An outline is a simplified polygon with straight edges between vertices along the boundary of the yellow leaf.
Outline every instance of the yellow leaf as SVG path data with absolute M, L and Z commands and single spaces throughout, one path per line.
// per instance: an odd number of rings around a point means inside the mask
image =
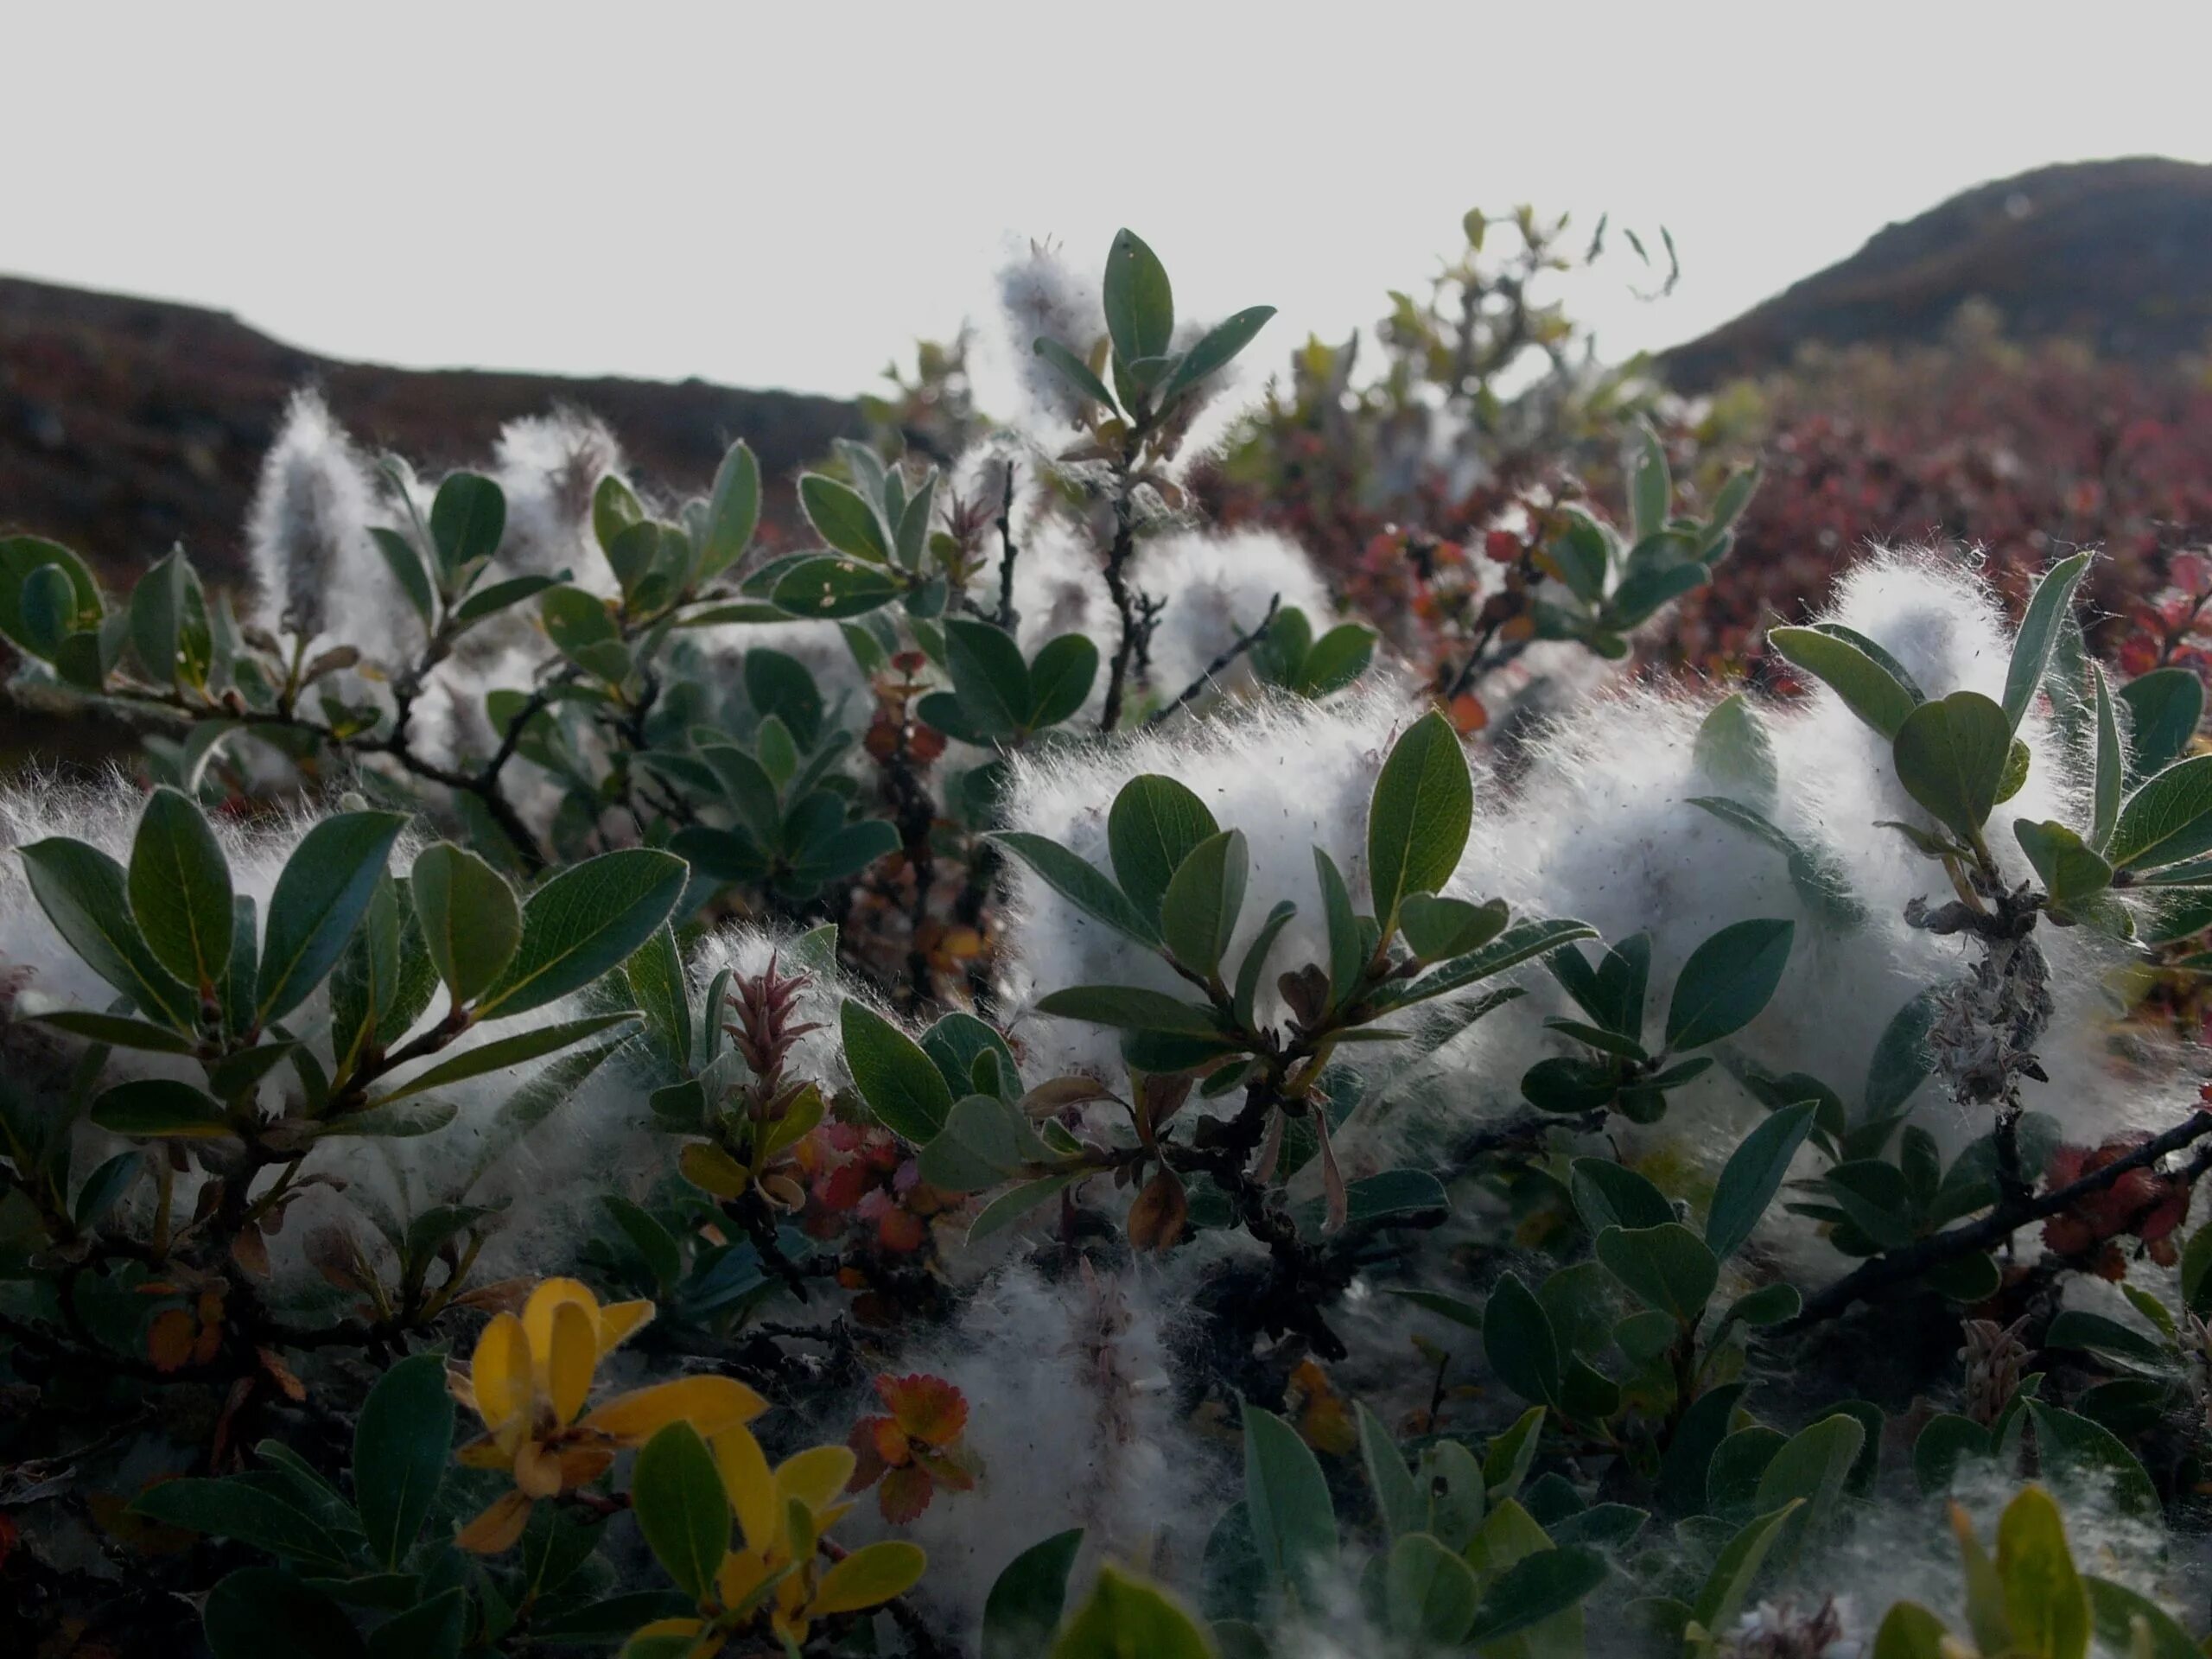
M 750 1181 L 749 1173 L 735 1159 L 718 1147 L 708 1142 L 694 1142 L 684 1145 L 678 1157 L 679 1169 L 687 1179 L 714 1196 L 730 1199 L 742 1195 Z
M 602 1357 L 652 1319 L 656 1307 L 652 1301 L 640 1300 L 604 1306 L 599 1312 L 597 1340 L 599 1352 Z
M 927 1560 L 921 1548 L 906 1541 L 884 1541 L 861 1548 L 831 1567 L 823 1577 L 809 1605 L 810 1615 L 822 1617 L 878 1606 L 910 1589 L 921 1578 Z
M 655 1621 L 633 1631 L 623 1650 L 627 1653 L 630 1644 L 659 1637 L 690 1637 L 695 1644 L 687 1649 L 687 1659 L 709 1659 L 722 1651 L 727 1638 L 721 1633 L 709 1631 L 702 1620 L 691 1618 L 671 1618 Z
M 522 1535 L 532 1506 L 532 1500 L 518 1491 L 507 1492 L 464 1528 L 454 1541 L 461 1549 L 479 1554 L 498 1554 L 512 1548 Z
M 749 1552 L 730 1552 L 718 1572 L 715 1588 L 725 1608 L 735 1608 L 742 1605 L 768 1577 L 773 1565 L 780 1565 L 770 1554 Z
M 777 1491 L 786 1499 L 795 1498 L 804 1503 L 810 1512 L 821 1510 L 843 1491 L 855 1469 L 856 1459 L 849 1448 L 841 1446 L 820 1446 L 798 1452 L 778 1467 L 775 1477 Z
M 464 1444 L 455 1452 L 456 1461 L 466 1467 L 480 1469 L 511 1468 L 513 1457 L 512 1451 L 500 1446 L 493 1437 L 487 1435 Z
M 548 1386 L 557 1423 L 565 1427 L 581 1413 L 589 1393 L 598 1353 L 596 1322 L 582 1305 L 566 1301 L 554 1307 L 548 1354 Z
M 596 1299 L 589 1288 L 575 1279 L 557 1277 L 544 1280 L 532 1290 L 524 1307 L 522 1320 L 531 1356 L 541 1370 L 540 1382 L 551 1351 L 552 1325 L 556 1309 L 565 1303 L 579 1303 L 590 1317 L 591 1329 L 596 1333 L 600 1310 Z
M 778 1490 L 763 1451 L 749 1430 L 740 1425 L 715 1436 L 711 1446 L 727 1492 L 749 1550 L 766 1552 L 779 1542 Z
M 471 1358 L 471 1382 L 478 1409 L 487 1424 L 496 1427 L 522 1417 L 529 1410 L 532 1389 L 531 1356 L 523 1322 L 512 1313 L 500 1313 L 485 1328 Z
M 752 1420 L 766 1409 L 766 1402 L 753 1390 L 734 1379 L 715 1376 L 693 1376 L 632 1391 L 608 1401 L 585 1418 L 582 1426 L 625 1443 L 639 1443 L 671 1422 L 688 1421 L 702 1436 L 709 1439 Z

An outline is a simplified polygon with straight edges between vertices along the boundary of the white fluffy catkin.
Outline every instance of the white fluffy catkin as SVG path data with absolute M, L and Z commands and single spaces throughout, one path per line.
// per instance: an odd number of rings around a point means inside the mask
M 1224 1456 L 1181 1416 L 1170 1381 L 1169 1340 L 1189 1295 L 1188 1270 L 1173 1266 L 1082 1272 L 1050 1281 L 1027 1267 L 1005 1269 L 974 1293 L 942 1341 L 902 1356 L 898 1366 L 942 1376 L 961 1389 L 969 1407 L 964 1444 L 982 1467 L 976 1491 L 938 1494 L 923 1516 L 899 1532 L 926 1548 L 931 1567 L 918 1595 L 966 1628 L 976 1628 L 992 1583 L 1013 1558 L 1046 1536 L 1077 1526 L 1086 1529 L 1073 1599 L 1102 1559 L 1147 1565 L 1169 1580 L 1194 1588 L 1205 1541 L 1238 1479 L 1232 1446 Z M 861 1537 L 881 1526 L 866 1494 L 846 1526 Z M 849 1403 L 856 1414 L 879 1409 L 871 1395 Z
M 260 620 L 272 629 L 296 630 L 312 638 L 327 634 L 359 647 L 373 660 L 390 665 L 422 645 L 420 621 L 400 596 L 388 569 L 367 532 L 385 521 L 367 460 L 317 393 L 308 390 L 294 397 L 263 466 L 245 531 L 249 561 L 260 594 Z

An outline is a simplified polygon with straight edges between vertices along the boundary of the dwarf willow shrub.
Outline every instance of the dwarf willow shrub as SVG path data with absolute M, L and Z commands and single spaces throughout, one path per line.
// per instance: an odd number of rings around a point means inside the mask
M 1478 644 L 1443 678 L 1389 660 L 1366 625 L 1280 603 L 1296 571 L 1265 569 L 1194 682 L 1158 679 L 1154 647 L 1234 548 L 1192 524 L 1184 479 L 1202 409 L 1268 313 L 1186 327 L 1152 251 L 1124 232 L 1090 303 L 1039 307 L 1058 429 L 992 435 L 942 472 L 855 445 L 795 486 L 815 546 L 766 545 L 763 479 L 741 444 L 699 501 L 651 501 L 588 427 L 511 434 L 498 479 L 369 464 L 312 409 L 287 429 L 256 523 L 268 593 L 215 594 L 173 553 L 113 606 L 73 554 L 33 538 L 0 542 L 0 625 L 31 681 L 146 721 L 148 793 L 2 800 L 21 876 L 0 889 L 9 1064 L 0 1096 L 0 1626 L 17 1644 L 216 1654 L 1236 1655 L 2175 1655 L 2197 1651 L 2212 1231 L 2184 1232 L 2212 1117 L 2162 1104 L 2185 1066 L 2098 1009 L 2139 945 L 2190 931 L 2212 888 L 2212 758 L 2189 753 L 2201 700 L 2089 661 L 2074 607 L 2088 555 L 2055 566 L 2006 639 L 1967 576 L 1882 563 L 1847 614 L 1767 635 L 1794 707 L 1744 688 L 1654 700 L 1597 683 L 1637 626 L 1711 577 L 1757 476 L 1684 513 L 1658 444 L 1631 435 L 1626 524 L 1564 507 L 1511 543 Z M 1536 640 L 1580 653 L 1593 688 L 1572 730 L 1470 754 L 1451 704 Z M 1059 626 L 1038 566 L 1102 599 L 1105 628 Z

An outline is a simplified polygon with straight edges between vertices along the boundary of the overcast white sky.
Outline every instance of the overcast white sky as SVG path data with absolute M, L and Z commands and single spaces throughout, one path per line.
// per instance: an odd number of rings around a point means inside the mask
M 1277 355 L 1310 328 L 1339 335 L 1433 269 L 1465 207 L 1521 202 L 1675 232 L 1687 274 L 1671 302 L 1643 307 L 1611 284 L 1582 299 L 1610 354 L 1692 336 L 1965 186 L 2049 162 L 2148 152 L 2212 162 L 2205 85 L 2212 0 L 2075 3 L 1566 3 L 1151 4 L 1151 0 L 742 5 L 411 3 L 121 5 L 0 0 L 0 88 L 8 137 L 0 170 L 0 271 L 212 304 L 316 352 L 397 363 L 678 377 L 851 393 L 912 340 L 982 315 L 1008 236 L 1052 236 L 1098 256 L 1124 221 L 1160 251 L 1192 315 L 1272 302 L 1284 312 L 1266 340 Z

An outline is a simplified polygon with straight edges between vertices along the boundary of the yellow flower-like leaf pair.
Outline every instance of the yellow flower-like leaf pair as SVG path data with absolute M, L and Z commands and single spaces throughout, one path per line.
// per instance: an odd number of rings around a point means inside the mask
M 743 1542 L 729 1551 L 715 1577 L 715 1606 L 702 1609 L 709 1617 L 660 1620 L 633 1633 L 631 1643 L 643 1644 L 647 1638 L 687 1638 L 693 1659 L 707 1659 L 766 1608 L 771 1630 L 794 1647 L 803 1645 L 814 1619 L 877 1607 L 909 1590 L 921 1578 L 926 1558 L 919 1547 L 902 1541 L 878 1542 L 835 1557 L 822 1537 L 852 1506 L 844 1497 L 856 1464 L 853 1452 L 841 1446 L 819 1446 L 798 1452 L 772 1469 L 756 1438 L 741 1424 L 709 1436 L 710 1446 Z
M 601 1306 L 588 1287 L 574 1279 L 555 1278 L 536 1286 L 519 1316 L 503 1312 L 481 1334 L 465 1376 L 448 1373 L 454 1395 L 482 1417 L 488 1433 L 461 1448 L 456 1457 L 468 1467 L 511 1469 L 517 1485 L 471 1522 L 455 1540 L 465 1549 L 486 1554 L 504 1551 L 519 1538 L 534 1502 L 587 1484 L 606 1471 L 620 1448 L 639 1445 L 671 1422 L 688 1421 L 704 1437 L 740 1427 L 766 1408 L 760 1395 L 734 1379 L 713 1376 L 688 1376 L 620 1395 L 583 1416 L 597 1367 L 605 1356 L 652 1318 L 653 1303 L 639 1300 Z

